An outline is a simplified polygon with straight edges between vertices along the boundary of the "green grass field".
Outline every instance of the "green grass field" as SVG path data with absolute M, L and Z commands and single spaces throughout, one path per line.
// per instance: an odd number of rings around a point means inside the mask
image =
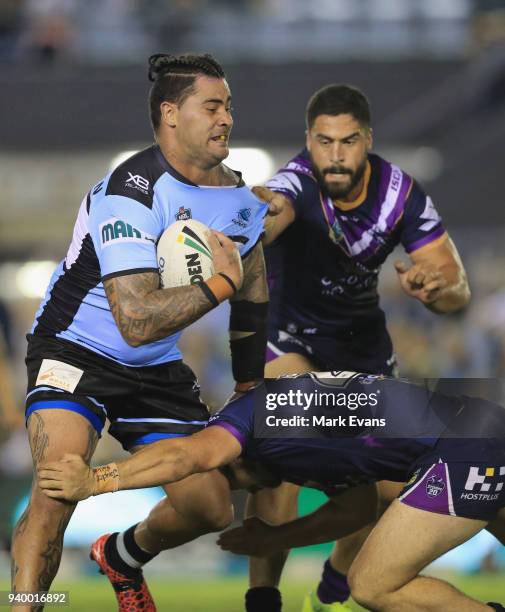
M 160 612 L 243 612 L 243 598 L 246 585 L 245 577 L 238 578 L 225 578 L 211 581 L 207 580 L 166 580 L 154 579 L 149 581 L 150 587 Z M 69 591 L 70 606 L 58 608 L 75 612 L 107 612 L 116 610 L 114 596 L 111 588 L 105 580 L 100 578 L 90 578 L 72 582 L 55 582 L 52 591 L 64 590 Z M 505 581 L 502 575 L 479 575 L 470 577 L 451 577 L 450 580 L 465 592 L 474 597 L 483 601 L 505 601 Z M 314 585 L 303 581 L 288 581 L 283 586 L 284 612 L 300 612 L 301 604 L 304 595 Z M 0 583 L 0 590 L 8 589 L 6 583 Z M 354 604 L 352 610 L 363 610 Z M 46 607 L 47 610 L 58 609 L 55 607 Z

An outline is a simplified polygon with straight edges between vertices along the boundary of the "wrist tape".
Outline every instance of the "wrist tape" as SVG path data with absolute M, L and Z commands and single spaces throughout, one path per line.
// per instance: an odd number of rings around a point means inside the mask
M 116 463 L 113 462 L 106 465 L 97 467 L 93 469 L 93 475 L 95 480 L 95 484 L 93 492 L 93 495 L 98 495 L 103 493 L 119 491 L 119 471 Z
M 197 284 L 212 304 L 215 307 L 227 299 L 228 299 L 234 295 L 236 291 L 236 287 L 232 280 L 224 273 L 217 273 L 204 282 L 199 283 Z

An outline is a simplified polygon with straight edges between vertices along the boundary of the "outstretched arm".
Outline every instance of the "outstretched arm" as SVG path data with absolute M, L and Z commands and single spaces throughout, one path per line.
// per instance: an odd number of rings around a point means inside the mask
M 77 455 L 65 455 L 63 460 L 40 465 L 38 472 L 39 485 L 49 497 L 71 501 L 78 501 L 94 495 L 126 489 L 144 488 L 179 481 L 195 473 L 205 472 L 227 464 L 241 454 L 241 446 L 234 436 L 221 427 L 210 427 L 191 436 L 157 441 L 147 446 L 127 459 L 118 463 L 113 463 L 92 469 Z
M 257 197 L 269 205 L 269 213 L 265 218 L 263 244 L 266 246 L 275 240 L 295 219 L 295 213 L 293 205 L 290 199 L 286 196 L 262 186 L 256 186 L 251 189 Z
M 374 521 L 376 517 L 377 498 L 374 484 L 355 487 L 335 497 L 310 514 L 280 525 L 269 525 L 256 517 L 245 520 L 243 526 L 224 532 L 217 542 L 223 549 L 238 554 L 253 556 L 264 556 L 292 548 L 311 545 L 335 540 L 350 534 Z

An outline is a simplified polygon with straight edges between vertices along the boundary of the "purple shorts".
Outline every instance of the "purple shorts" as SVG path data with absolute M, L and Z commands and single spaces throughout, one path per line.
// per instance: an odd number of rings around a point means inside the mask
M 409 480 L 399 497 L 402 502 L 410 506 L 436 513 L 487 521 L 492 520 L 500 509 L 505 507 L 505 441 L 493 439 L 469 440 L 447 440 L 440 440 L 435 449 L 416 463 Z
M 268 336 L 266 359 L 267 363 L 286 353 L 295 353 L 303 355 L 318 369 L 323 371 L 340 370 L 355 371 L 376 374 L 396 375 L 397 364 L 390 338 L 386 330 L 381 329 L 373 336 L 367 336 L 366 341 L 359 336 L 342 335 L 341 341 L 337 341 L 334 337 L 330 337 L 307 333 L 309 331 L 294 333 L 276 329 L 270 329 Z

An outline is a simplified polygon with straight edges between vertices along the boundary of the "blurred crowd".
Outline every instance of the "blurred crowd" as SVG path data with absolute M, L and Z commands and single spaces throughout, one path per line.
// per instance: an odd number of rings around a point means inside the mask
M 197 51 L 210 47 L 225 57 L 262 57 L 266 49 L 271 57 L 296 57 L 303 53 L 328 53 L 330 58 L 335 48 L 355 56 L 373 49 L 380 55 L 389 53 L 412 55 L 419 51 L 438 56 L 460 54 L 467 51 L 471 37 L 469 24 L 473 24 L 478 39 L 483 30 L 488 38 L 490 29 L 501 30 L 505 12 L 503 0 L 347 0 L 187 0 L 36 0 L 3 0 L 0 4 L 0 63 L 35 60 L 45 64 L 76 60 L 110 63 L 134 63 L 148 51 L 170 48 L 174 53 L 188 48 Z

